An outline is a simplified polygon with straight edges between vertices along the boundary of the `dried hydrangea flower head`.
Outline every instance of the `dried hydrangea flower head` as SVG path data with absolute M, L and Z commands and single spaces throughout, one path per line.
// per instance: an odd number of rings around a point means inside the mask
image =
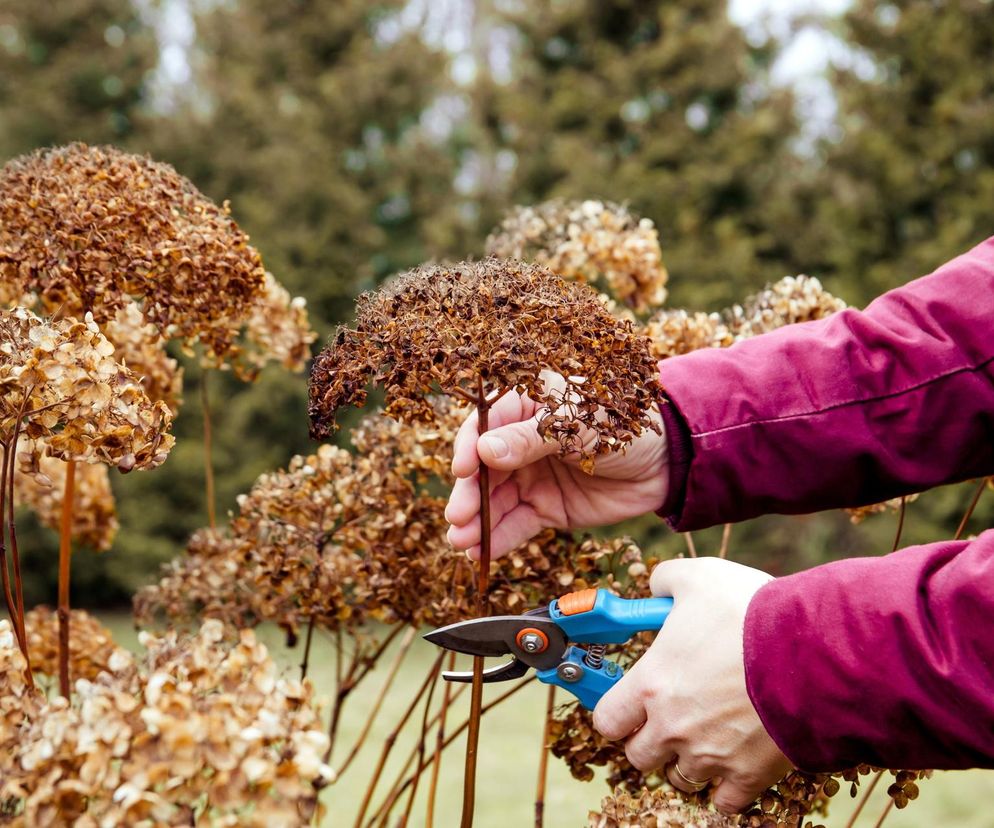
M 163 462 L 175 440 L 168 432 L 172 416 L 163 402 L 151 403 L 135 375 L 113 359 L 114 349 L 89 315 L 83 323 L 74 319 L 46 322 L 21 307 L 11 311 L 0 311 L 0 441 L 9 442 L 23 417 L 23 434 L 44 446 L 48 454 L 61 459 L 113 465 L 122 471 L 155 467 Z
M 110 550 L 119 527 L 116 511 L 116 503 L 111 487 L 107 466 L 100 464 L 85 464 L 75 470 L 74 507 L 71 517 L 70 537 L 78 543 L 97 551 Z M 24 461 L 25 467 L 15 466 L 14 488 L 15 505 L 29 509 L 34 512 L 42 524 L 59 532 L 68 463 L 43 454 L 43 448 L 30 441 L 19 452 L 19 458 Z
M 610 202 L 553 200 L 531 207 L 515 207 L 486 241 L 487 254 L 502 258 L 532 261 L 546 266 L 563 277 L 593 283 L 629 307 L 641 312 L 662 305 L 666 298 L 667 271 L 663 265 L 657 230 L 649 219 L 636 217 L 624 207 Z
M 251 378 L 270 361 L 279 363 L 284 369 L 294 372 L 302 372 L 311 355 L 310 346 L 317 338 L 317 334 L 311 329 L 306 308 L 306 300 L 302 297 L 293 297 L 267 270 L 260 295 L 250 308 L 246 318 L 242 345 L 239 350 L 239 359 L 235 366 L 237 372 L 244 377 Z
M 112 318 L 102 326 L 102 331 L 115 348 L 115 358 L 137 375 L 150 401 L 163 401 L 175 417 L 182 401 L 183 371 L 176 360 L 170 357 L 166 350 L 166 342 L 154 324 L 147 322 L 137 303 L 130 299 L 125 301 Z
M 75 678 L 95 680 L 101 671 L 109 671 L 113 654 L 122 649 L 114 642 L 112 632 L 86 611 L 77 609 L 71 611 L 72 617 L 70 640 L 70 673 Z M 58 674 L 58 621 L 55 611 L 46 606 L 37 606 L 25 614 L 25 626 L 33 671 L 55 678 Z
M 899 497 L 882 502 L 848 509 L 845 510 L 853 524 L 858 524 L 870 516 L 887 512 L 899 512 L 902 507 L 902 498 L 905 504 L 910 504 L 919 498 L 919 494 L 908 495 L 903 498 Z
M 731 307 L 724 314 L 726 323 L 737 340 L 760 334 L 787 325 L 824 318 L 847 307 L 846 303 L 825 290 L 818 279 L 804 275 L 785 277 L 746 300 L 744 304 Z
M 737 818 L 729 817 L 688 802 L 672 791 L 660 790 L 633 795 L 620 790 L 604 799 L 599 812 L 591 812 L 588 819 L 588 828 L 733 828 L 740 824 Z
M 218 207 L 169 165 L 109 147 L 92 147 L 79 143 L 57 148 L 40 150 L 9 162 L 0 173 L 0 279 L 39 294 L 46 310 L 54 311 L 64 304 L 83 313 L 92 312 L 99 324 L 110 319 L 128 295 L 141 300 L 143 313 L 168 337 L 200 342 L 216 354 L 225 352 L 232 338 L 232 328 L 263 287 L 264 273 L 261 260 L 225 207 Z
M 673 309 L 657 312 L 644 325 L 644 332 L 651 342 L 652 355 L 659 359 L 675 356 L 704 348 L 730 346 L 734 340 L 733 334 L 719 313 L 689 312 L 683 309 Z
M 309 826 L 318 809 L 315 785 L 327 782 L 333 774 L 321 758 L 328 744 L 307 683 L 281 678 L 267 651 L 248 630 L 234 637 L 218 621 L 209 621 L 192 637 L 140 635 L 148 654 L 139 662 L 119 649 L 95 680 L 78 680 L 73 703 L 61 698 L 39 705 L 22 719 L 15 734 L 1 723 L 0 762 L 8 763 L 0 777 L 0 799 L 12 805 L 8 824 L 25 828 L 36 825 L 184 825 Z M 0 621 L 0 662 L 18 658 L 10 635 Z M 9 684 L 12 671 L 0 680 Z
M 657 427 L 647 414 L 657 391 L 656 369 L 644 337 L 637 335 L 631 323 L 613 318 L 589 288 L 564 281 L 540 266 L 490 258 L 481 262 L 422 267 L 406 273 L 378 292 L 359 297 L 355 329 L 342 328 L 315 362 L 311 375 L 309 408 L 312 436 L 322 439 L 335 429 L 335 414 L 344 405 L 363 405 L 371 379 L 385 389 L 386 413 L 401 420 L 433 422 L 434 416 L 429 394 L 439 392 L 475 401 L 516 389 L 548 407 L 540 425 L 545 435 L 558 441 L 563 452 L 578 451 L 588 466 L 594 455 L 625 446 L 645 427 Z M 546 388 L 541 373 L 547 368 L 566 377 L 564 388 Z M 587 426 L 591 439 L 580 443 L 581 426 Z

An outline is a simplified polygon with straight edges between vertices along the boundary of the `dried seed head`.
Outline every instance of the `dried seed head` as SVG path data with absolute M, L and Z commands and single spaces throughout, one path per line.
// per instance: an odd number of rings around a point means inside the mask
M 902 498 L 898 497 L 879 503 L 852 508 L 845 510 L 853 524 L 858 524 L 870 516 L 887 512 L 898 512 L 901 508 Z M 920 494 L 914 494 L 905 496 L 904 500 L 906 504 L 913 502 L 919 498 Z
M 732 344 L 734 337 L 720 315 L 716 313 L 689 312 L 682 309 L 660 311 L 653 315 L 645 324 L 645 333 L 651 341 L 651 349 L 654 356 L 658 359 L 674 356 L 709 347 L 726 347 Z
M 846 308 L 846 303 L 825 290 L 818 279 L 804 275 L 785 277 L 746 300 L 743 305 L 734 305 L 724 313 L 725 322 L 737 340 L 757 335 L 786 325 L 819 319 Z
M 118 658 L 126 655 L 113 640 L 112 633 L 95 618 L 83 610 L 71 610 L 69 653 L 69 670 L 72 680 L 80 679 L 95 680 L 101 671 L 112 671 L 111 665 L 116 652 Z M 25 628 L 33 671 L 51 677 L 58 677 L 58 650 L 59 628 L 56 612 L 47 606 L 37 606 L 25 614 Z
M 725 816 L 694 803 L 688 802 L 674 791 L 666 790 L 643 791 L 634 795 L 619 789 L 602 801 L 600 812 L 590 812 L 588 819 L 588 828 L 732 828 L 740 824 L 738 818 Z
M 657 427 L 647 414 L 657 391 L 656 368 L 645 339 L 636 334 L 631 323 L 613 318 L 591 290 L 562 280 L 540 266 L 490 259 L 482 262 L 423 267 L 407 273 L 376 293 L 359 297 L 355 330 L 343 328 L 316 360 L 311 374 L 310 409 L 313 436 L 320 438 L 334 431 L 336 412 L 345 404 L 363 405 L 371 379 L 385 388 L 387 414 L 409 422 L 433 422 L 430 392 L 478 397 L 478 382 L 489 396 L 515 389 L 548 406 L 541 430 L 560 443 L 562 451 L 579 451 L 586 465 L 599 453 L 624 448 L 644 427 Z M 546 368 L 565 376 L 565 387 L 547 388 L 541 375 Z M 586 426 L 591 439 L 580 442 L 580 426 Z
M 642 311 L 664 304 L 666 297 L 667 272 L 662 263 L 658 234 L 652 222 L 635 216 L 622 206 L 593 200 L 579 201 L 554 200 L 532 207 L 515 207 L 487 240 L 487 253 L 501 258 L 531 261 L 545 266 L 566 279 L 590 282 L 633 309 Z

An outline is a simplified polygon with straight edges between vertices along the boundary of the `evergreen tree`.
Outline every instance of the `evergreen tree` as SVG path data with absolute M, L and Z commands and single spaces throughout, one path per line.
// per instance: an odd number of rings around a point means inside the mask
M 60 0 L 56 2 L 25 2 L 21 0 L 0 0 L 0 157 L 3 161 L 38 147 L 80 140 L 92 143 L 123 143 L 132 132 L 135 112 L 142 103 L 145 78 L 157 60 L 154 34 L 143 26 L 130 0 Z
M 729 18 L 724 0 L 655 0 L 646 3 L 635 0 L 569 0 L 546 8 L 528 7 L 507 17 L 520 36 L 513 83 L 495 87 L 492 118 L 504 144 L 515 152 L 514 195 L 518 202 L 535 202 L 552 196 L 597 197 L 629 202 L 633 210 L 654 219 L 660 229 L 665 262 L 671 271 L 672 303 L 698 306 L 726 303 L 784 274 L 784 252 L 767 225 L 765 208 L 778 180 L 795 127 L 790 95 L 772 91 L 763 83 L 772 48 L 752 48 Z
M 792 216 L 784 214 L 780 227 L 794 259 L 807 262 L 812 271 L 828 277 L 828 285 L 855 302 L 867 302 L 881 292 L 925 274 L 992 234 L 991 205 L 994 201 L 994 22 L 991 4 L 982 0 L 902 0 L 884 5 L 861 0 L 836 24 L 840 34 L 854 50 L 853 66 L 834 71 L 833 82 L 838 101 L 838 134 L 825 139 L 820 146 L 823 164 L 814 176 L 801 182 L 792 202 L 806 205 Z

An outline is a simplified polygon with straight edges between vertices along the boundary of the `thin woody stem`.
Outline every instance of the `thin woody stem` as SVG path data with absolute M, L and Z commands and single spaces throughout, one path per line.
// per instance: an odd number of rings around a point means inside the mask
M 379 712 L 384 700 L 413 641 L 417 630 L 413 627 L 409 627 L 402 641 L 381 687 L 371 710 L 357 739 L 340 767 L 336 769 L 337 777 L 341 777 L 350 765 L 362 747 Z
M 958 540 L 961 538 L 970 519 L 988 482 L 989 478 L 983 478 L 978 486 L 970 504 L 959 525 L 953 539 Z
M 74 487 L 76 463 L 70 459 L 67 467 L 60 526 L 60 540 L 58 586 L 58 615 L 59 637 L 58 660 L 60 694 L 68 699 L 70 695 L 69 652 L 70 615 L 69 594 L 71 550 L 71 534 L 74 498 Z
M 3 523 L 3 518 L 6 513 L 7 481 L 7 458 L 10 453 L 6 443 L 0 443 L 3 453 L 0 459 L 0 572 L 5 600 L 12 627 L 20 649 L 24 651 L 24 644 L 21 637 L 14 600 L 10 588 L 10 578 L 6 552 L 6 529 Z
M 691 558 L 697 558 L 697 553 L 696 548 L 691 532 L 683 532 L 683 536 L 686 542 L 688 553 Z
M 891 798 L 885 807 L 879 818 L 873 828 L 881 828 L 886 818 L 889 814 L 895 804 L 895 800 Z
M 441 707 L 438 716 L 438 727 L 436 735 L 436 748 L 435 759 L 432 766 L 432 772 L 428 794 L 426 813 L 426 828 L 433 828 L 435 800 L 439 778 L 442 756 L 440 748 L 444 742 L 445 734 L 446 717 L 450 701 L 452 682 L 445 682 Z M 455 664 L 455 653 L 451 652 L 449 657 L 448 670 L 453 671 Z
M 523 688 L 535 680 L 534 676 L 525 679 L 492 701 L 483 706 L 480 714 L 486 714 L 489 710 L 507 700 Z M 470 723 L 468 717 L 447 737 L 439 748 L 426 760 L 426 764 L 435 761 L 438 755 L 454 742 L 468 727 Z M 412 773 L 401 785 L 395 796 L 401 795 L 415 780 Z
M 301 665 L 301 680 L 306 679 L 308 671 L 312 642 L 316 619 L 313 614 L 309 620 L 307 630 Z
M 545 790 L 546 790 L 550 733 L 550 726 L 552 721 L 555 699 L 555 685 L 550 685 L 548 691 L 538 771 L 535 804 L 535 828 L 543 828 L 544 822 Z
M 208 382 L 209 378 L 209 370 L 205 368 L 200 381 L 200 391 L 203 419 L 204 451 L 204 461 L 206 497 L 206 504 L 209 528 L 216 529 L 214 474 L 212 458 L 212 439 L 211 416 Z
M 385 739 L 377 765 L 365 793 L 359 814 L 354 824 L 355 828 L 362 828 L 363 821 L 387 760 L 399 734 L 407 722 L 425 693 L 434 682 L 445 655 L 443 651 L 438 656 L 414 698 L 393 730 Z
M 439 679 L 439 671 L 436 669 L 436 679 L 432 684 L 426 700 L 419 738 L 416 747 L 418 760 L 410 795 L 405 810 L 398 823 L 398 828 L 406 828 L 409 819 L 412 812 L 419 782 L 426 767 L 425 760 L 425 746 L 429 724 L 429 716 L 433 695 Z M 385 812 L 383 818 L 384 825 L 389 815 L 392 805 Z M 447 689 L 450 683 L 443 680 Z
M 14 513 L 14 485 L 16 453 L 21 426 L 29 398 L 34 389 L 33 385 L 25 395 L 19 410 L 7 452 L 8 456 L 7 481 L 8 535 L 10 546 L 10 551 L 13 568 L 13 596 L 17 615 L 11 620 L 18 630 L 23 654 L 26 662 L 25 672 L 28 685 L 33 688 L 34 682 L 25 628 L 25 613 L 23 595 L 23 584 L 21 576 L 19 554 Z M 2 511 L 0 513 L 0 522 L 3 518 Z
M 861 797 L 859 802 L 855 810 L 846 824 L 845 828 L 853 828 L 857 819 L 867 803 L 874 789 L 882 777 L 884 772 L 882 770 L 877 772 L 875 776 L 866 789 Z
M 475 788 L 483 687 L 482 679 L 484 660 L 480 655 L 473 658 L 473 676 L 464 774 L 461 828 L 472 828 L 475 806 Z M 490 479 L 488 466 L 481 461 L 479 467 L 478 481 L 479 487 L 481 532 L 479 570 L 477 596 L 477 611 L 479 618 L 488 615 L 488 594 L 491 547 Z M 476 402 L 478 413 L 478 432 L 481 436 L 489 430 L 489 407 L 482 377 L 478 377 L 478 394 Z
M 892 547 L 892 551 L 896 551 L 899 548 L 904 526 L 906 514 L 907 498 L 906 496 L 902 496 L 900 502 L 898 522 L 894 541 Z
M 729 547 L 730 535 L 732 527 L 732 523 L 725 523 L 723 529 L 721 543 L 719 551 L 719 558 L 726 558 Z

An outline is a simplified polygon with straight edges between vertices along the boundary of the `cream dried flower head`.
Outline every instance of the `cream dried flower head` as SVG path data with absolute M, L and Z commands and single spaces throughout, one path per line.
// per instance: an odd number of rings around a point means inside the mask
M 168 434 L 172 416 L 163 402 L 151 403 L 134 374 L 113 359 L 114 347 L 103 335 L 89 315 L 83 323 L 74 319 L 46 322 L 21 307 L 0 314 L 0 439 L 9 443 L 20 423 L 24 435 L 45 447 L 46 453 L 59 459 L 113 465 L 122 471 L 155 467 L 163 462 L 175 440 Z
M 787 325 L 820 319 L 847 308 L 846 303 L 825 290 L 817 278 L 804 275 L 787 276 L 747 299 L 743 305 L 734 305 L 725 312 L 725 322 L 737 340 L 760 334 Z
M 118 650 L 95 680 L 78 679 L 72 704 L 61 697 L 29 708 L 13 730 L 2 723 L 0 798 L 9 808 L 8 824 L 22 828 L 38 825 L 182 825 L 309 826 L 318 808 L 316 788 L 333 777 L 322 758 L 329 742 L 312 702 L 309 684 L 281 677 L 265 647 L 248 630 L 235 637 L 216 621 L 209 621 L 192 637 L 140 635 L 147 654 L 139 661 Z M 17 661 L 19 656 L 5 622 L 0 622 L 0 661 Z M 15 669 L 0 680 L 9 684 Z
M 732 344 L 734 338 L 729 328 L 720 315 L 716 313 L 690 312 L 683 309 L 663 310 L 653 315 L 645 324 L 644 332 L 651 342 L 651 351 L 656 358 L 661 359 L 686 353 L 703 348 L 726 347 Z
M 127 655 L 113 640 L 112 633 L 94 617 L 84 610 L 74 609 L 71 613 L 69 657 L 69 669 L 71 678 L 94 680 L 102 671 L 113 671 L 111 666 L 116 653 L 118 659 Z M 58 645 L 59 627 L 56 612 L 47 606 L 37 606 L 25 614 L 25 627 L 33 671 L 52 677 L 58 677 Z
M 633 309 L 643 311 L 662 305 L 666 299 L 667 271 L 663 265 L 657 230 L 649 219 L 635 217 L 624 206 L 595 200 L 579 201 L 552 200 L 533 207 L 515 207 L 487 240 L 487 253 L 501 258 L 520 259 L 544 265 L 565 278 L 590 282 Z

